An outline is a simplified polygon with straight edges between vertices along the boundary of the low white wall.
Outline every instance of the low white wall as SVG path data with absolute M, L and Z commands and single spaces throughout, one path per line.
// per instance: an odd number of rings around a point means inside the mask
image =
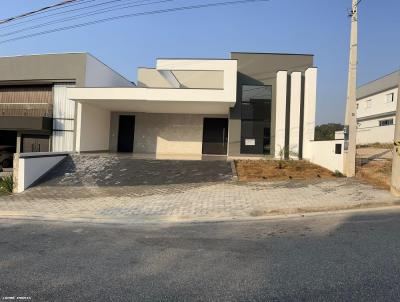
M 110 117 L 111 117 L 110 111 L 89 105 L 85 104 L 78 104 L 77 127 L 77 133 L 76 150 L 77 152 L 94 151 L 104 151 L 109 150 Z
M 395 129 L 395 125 L 389 125 L 387 126 L 382 126 L 380 127 L 378 126 L 362 128 L 357 129 L 357 144 L 366 144 L 381 143 L 383 144 L 388 143 L 392 144 L 393 142 Z
M 328 169 L 334 172 L 337 170 L 343 173 L 343 164 L 344 140 L 331 140 L 329 141 L 310 141 L 310 158 L 306 158 L 311 162 L 318 165 Z M 341 154 L 335 154 L 336 144 L 341 144 Z
M 335 131 L 335 140 L 344 140 L 344 131 L 342 130 L 340 131 Z
M 18 182 L 14 186 L 16 194 L 22 192 L 36 181 L 56 165 L 62 160 L 68 156 L 68 153 L 35 152 L 37 153 L 21 153 L 19 156 L 17 155 L 14 160 L 14 167 L 18 170 L 13 172 L 18 176 L 13 178 Z

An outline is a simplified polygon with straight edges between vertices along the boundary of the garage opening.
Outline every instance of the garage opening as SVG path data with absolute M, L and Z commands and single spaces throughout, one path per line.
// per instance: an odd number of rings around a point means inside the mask
M 0 167 L 5 168 L 11 168 L 13 163 L 13 156 L 16 151 L 17 132 L 15 131 L 0 131 Z
M 203 131 L 203 135 L 202 152 L 203 154 L 218 155 L 227 155 L 228 127 L 228 118 L 204 118 Z

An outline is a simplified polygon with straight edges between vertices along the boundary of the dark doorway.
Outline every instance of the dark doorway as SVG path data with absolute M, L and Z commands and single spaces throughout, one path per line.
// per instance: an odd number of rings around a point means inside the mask
M 16 146 L 17 136 L 17 132 L 15 131 L 8 131 L 0 130 L 0 146 Z
M 202 154 L 209 154 L 226 155 L 227 153 L 228 126 L 228 118 L 205 118 L 203 128 L 203 145 Z
M 135 121 L 135 117 L 130 115 L 120 115 L 119 118 L 118 142 L 118 152 L 133 152 L 134 138 Z
M 0 130 L 0 170 L 1 172 L 1 168 L 11 168 L 13 164 L 13 155 L 16 151 L 17 132 L 15 131 L 4 131 Z
M 47 135 L 26 134 L 23 134 L 22 137 L 22 151 L 20 151 L 25 153 L 29 152 L 49 152 L 49 136 Z

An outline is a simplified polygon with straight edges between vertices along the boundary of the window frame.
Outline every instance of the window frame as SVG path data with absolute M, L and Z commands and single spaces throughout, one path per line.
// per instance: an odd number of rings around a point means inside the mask
M 393 92 L 391 93 L 386 94 L 386 103 L 393 103 L 394 101 L 394 94 Z M 388 98 L 390 95 L 390 101 Z

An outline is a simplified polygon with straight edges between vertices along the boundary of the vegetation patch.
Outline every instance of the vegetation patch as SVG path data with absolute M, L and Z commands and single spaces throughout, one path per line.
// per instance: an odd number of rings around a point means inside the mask
M 357 148 L 368 148 L 385 149 L 392 150 L 393 148 L 393 144 L 385 143 L 387 144 L 377 143 L 374 143 L 370 144 L 365 144 L 357 145 Z
M 239 181 L 256 181 L 265 180 L 269 181 L 292 180 L 331 179 L 341 176 L 324 168 L 306 161 L 300 160 L 237 160 L 235 163 Z
M 10 175 L 6 176 L 5 176 L 1 178 L 0 179 L 0 195 L 8 194 L 12 193 L 13 189 L 13 177 Z
M 315 139 L 316 141 L 327 140 L 334 140 L 335 138 L 335 132 L 338 131 L 342 131 L 344 127 L 342 124 L 332 123 L 327 123 L 329 124 L 324 124 L 316 126 L 315 129 Z

